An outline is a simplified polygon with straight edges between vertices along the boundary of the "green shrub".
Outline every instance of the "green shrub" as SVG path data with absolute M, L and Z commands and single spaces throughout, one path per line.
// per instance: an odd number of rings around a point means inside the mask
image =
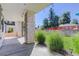
M 51 51 L 53 50 L 57 51 L 55 50 L 59 51 L 63 49 L 65 50 L 69 50 L 71 52 L 72 49 L 72 53 L 79 54 L 79 33 L 76 34 L 72 36 L 67 36 L 63 35 L 57 31 L 51 31 L 49 32 L 41 30 L 39 30 L 35 32 L 36 40 L 39 44 L 44 44 L 44 42 Z
M 41 30 L 39 30 L 35 32 L 36 42 L 37 40 L 38 44 L 44 44 L 45 40 L 45 36 L 43 31 Z
M 74 35 L 73 38 L 73 43 L 74 45 L 73 44 L 74 48 L 73 52 L 77 54 L 79 54 L 79 33 L 78 33 Z
M 48 47 L 51 51 L 54 50 L 62 50 L 63 48 L 63 43 L 62 38 L 58 32 L 54 31 L 55 32 L 50 32 L 46 37 L 46 43 Z

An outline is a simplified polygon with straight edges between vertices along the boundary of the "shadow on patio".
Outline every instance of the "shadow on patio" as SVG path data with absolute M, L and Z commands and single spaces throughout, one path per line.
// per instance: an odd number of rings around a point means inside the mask
M 29 56 L 31 54 L 34 44 L 20 44 L 17 38 L 12 38 L 14 39 L 8 39 L 4 40 L 3 45 L 0 49 L 0 56 Z

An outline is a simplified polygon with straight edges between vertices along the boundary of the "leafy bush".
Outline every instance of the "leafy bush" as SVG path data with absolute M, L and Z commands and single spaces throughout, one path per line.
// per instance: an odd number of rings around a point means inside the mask
M 55 50 L 62 50 L 63 48 L 63 43 L 62 38 L 58 32 L 54 31 L 55 32 L 49 32 L 51 33 L 47 35 L 46 38 L 46 43 L 48 47 L 51 51 L 53 50 L 57 51 Z
M 35 32 L 36 42 L 37 40 L 38 44 L 44 44 L 45 40 L 45 36 L 43 31 L 41 30 L 39 30 Z

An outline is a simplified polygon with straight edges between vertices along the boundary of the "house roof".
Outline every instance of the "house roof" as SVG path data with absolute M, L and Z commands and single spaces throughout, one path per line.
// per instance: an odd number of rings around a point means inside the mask
M 76 24 L 65 24 L 63 25 L 64 24 L 58 26 L 76 26 Z

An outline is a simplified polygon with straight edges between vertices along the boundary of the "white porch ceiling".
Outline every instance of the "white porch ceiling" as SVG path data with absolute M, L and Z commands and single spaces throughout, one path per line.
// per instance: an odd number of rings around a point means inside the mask
M 23 14 L 24 16 L 25 11 L 29 10 L 35 12 L 35 13 L 38 12 L 50 4 L 48 3 L 26 3 L 28 4 L 20 3 L 16 3 L 18 4 L 12 3 L 8 3 L 10 4 L 0 4 L 2 5 L 3 13 L 5 20 L 10 20 L 19 21 L 23 21 L 24 17 L 23 19 Z

